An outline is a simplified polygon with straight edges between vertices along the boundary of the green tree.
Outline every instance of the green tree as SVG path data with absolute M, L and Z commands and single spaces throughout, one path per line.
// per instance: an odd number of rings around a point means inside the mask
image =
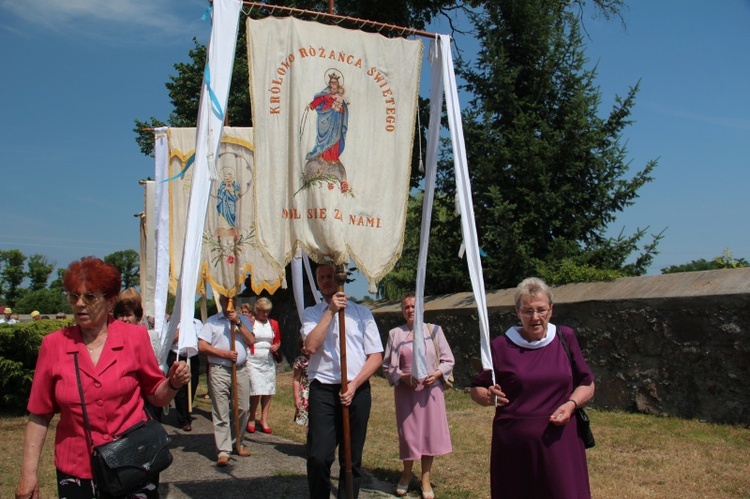
M 27 275 L 29 279 L 30 283 L 29 289 L 32 291 L 42 290 L 46 288 L 49 277 L 56 266 L 55 262 L 50 263 L 44 255 L 38 254 L 29 256 L 27 264 L 28 270 Z
M 39 289 L 29 291 L 19 298 L 15 307 L 19 313 L 29 313 L 34 310 L 38 311 L 42 314 L 48 314 L 53 315 L 61 311 L 67 313 L 71 313 L 72 309 L 59 289 Z
M 63 292 L 63 278 L 66 270 L 62 268 L 58 268 L 56 272 L 56 277 L 49 285 L 49 290 L 55 290 L 61 293 Z
M 661 269 L 662 274 L 697 271 L 725 269 L 738 268 L 744 268 L 750 266 L 750 262 L 743 258 L 735 259 L 730 249 L 726 248 L 722 255 L 716 257 L 710 261 L 703 259 L 694 260 L 686 264 L 674 265 L 667 267 Z
M 104 257 L 105 262 L 114 266 L 119 270 L 122 276 L 122 283 L 123 289 L 131 287 L 138 287 L 140 282 L 140 260 L 139 253 L 131 249 L 114 252 Z
M 461 240 L 452 202 L 445 194 L 437 192 L 431 217 L 431 231 L 425 280 L 425 288 L 429 294 L 446 293 L 469 289 L 467 283 L 468 279 L 464 262 L 458 258 Z M 416 192 L 410 196 L 407 214 L 405 233 L 402 255 L 394 268 L 378 285 L 378 297 L 390 300 L 398 300 L 405 292 L 414 291 L 419 250 L 424 192 Z
M 463 118 L 475 213 L 487 289 L 509 287 L 530 274 L 540 275 L 557 284 L 643 274 L 651 262 L 662 234 L 652 235 L 651 241 L 641 244 L 648 228 L 614 238 L 603 237 L 615 214 L 634 201 L 638 189 L 651 179 L 650 173 L 657 163 L 651 162 L 630 178 L 621 139 L 638 87 L 631 88 L 626 98 L 619 99 L 607 118 L 599 118 L 600 95 L 593 83 L 596 72 L 586 69 L 578 23 L 588 2 L 606 19 L 620 16 L 621 0 L 570 1 L 535 0 L 531 1 L 470 2 L 475 9 L 470 15 L 482 48 L 477 56 L 471 54 L 459 61 L 458 72 L 465 80 L 465 88 L 473 98 Z M 426 286 L 428 295 L 469 289 L 470 283 L 464 262 L 457 258 L 461 243 L 460 218 L 454 212 L 455 186 L 451 154 L 443 147 L 431 229 Z M 380 296 L 394 300 L 403 288 L 412 288 L 416 271 L 416 247 L 410 250 L 408 241 L 418 241 L 421 211 L 413 218 L 410 207 L 402 259 L 379 287 Z
M 600 111 L 601 95 L 595 82 L 596 70 L 587 68 L 579 20 L 572 8 L 581 4 L 567 0 L 499 0 L 483 3 L 471 16 L 482 49 L 474 61 L 464 61 L 458 69 L 472 98 L 463 119 L 480 245 L 487 255 L 483 260 L 486 284 L 489 289 L 511 287 L 523 278 L 558 262 L 633 275 L 643 274 L 652 261 L 660 235 L 653 235 L 630 264 L 646 229 L 608 239 L 604 234 L 619 212 L 633 203 L 641 186 L 652 180 L 651 174 L 657 163 L 652 160 L 635 173 L 630 172 L 626 149 L 620 138 L 629 121 L 638 88 L 638 83 L 621 96 L 603 118 Z M 451 201 L 455 190 L 452 174 L 439 175 L 439 186 Z M 618 14 L 618 2 L 596 2 L 603 12 Z
M 26 260 L 26 256 L 18 249 L 0 251 L 0 290 L 7 305 L 15 306 L 16 300 L 22 292 L 20 287 L 25 277 L 24 264 Z

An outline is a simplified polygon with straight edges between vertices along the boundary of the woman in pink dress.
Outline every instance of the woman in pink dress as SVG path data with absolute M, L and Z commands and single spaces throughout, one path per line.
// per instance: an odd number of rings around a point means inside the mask
M 394 392 L 400 455 L 403 465 L 403 472 L 396 488 L 396 495 L 403 496 L 407 493 L 415 459 L 421 461 L 421 483 L 422 497 L 426 499 L 434 498 L 430 477 L 434 457 L 452 452 L 444 395 L 444 380 L 453 370 L 454 358 L 441 327 L 425 324 L 422 331 L 428 375 L 419 381 L 412 378 L 415 298 L 413 292 L 402 297 L 402 312 L 407 323 L 390 331 L 384 359 L 384 370 L 389 383 L 395 387 Z

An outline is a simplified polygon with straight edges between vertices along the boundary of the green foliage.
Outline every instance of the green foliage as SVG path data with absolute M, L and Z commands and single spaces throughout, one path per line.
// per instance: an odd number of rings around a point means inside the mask
M 49 289 L 59 291 L 61 294 L 63 291 L 63 278 L 66 270 L 62 268 L 58 268 L 56 272 L 56 278 L 49 284 Z
M 652 180 L 653 160 L 634 173 L 630 172 L 626 148 L 621 142 L 623 130 L 629 125 L 638 85 L 630 88 L 603 118 L 599 112 L 601 97 L 595 82 L 596 72 L 587 69 L 578 19 L 568 10 L 573 2 L 558 0 L 539 0 L 524 2 L 502 0 L 484 3 L 471 17 L 482 49 L 474 62 L 461 62 L 459 72 L 473 98 L 463 117 L 475 212 L 481 246 L 488 256 L 483 259 L 486 286 L 490 289 L 512 287 L 524 277 L 534 274 L 542 261 L 554 268 L 571 258 L 579 265 L 637 275 L 645 272 L 655 254 L 660 233 L 641 247 L 632 264 L 626 263 L 638 249 L 647 229 L 638 229 L 634 235 L 608 239 L 604 235 L 616 214 L 635 202 L 639 188 Z M 441 199 L 451 204 L 455 187 L 452 175 L 445 172 L 439 176 L 439 188 L 448 195 Z M 444 287 L 432 291 L 448 292 Z
M 20 250 L 14 249 L 0 252 L 0 291 L 7 304 L 15 308 L 18 313 L 27 313 L 33 310 L 38 310 L 43 313 L 53 313 L 70 310 L 62 297 L 62 275 L 65 269 L 57 269 L 58 278 L 50 284 L 50 289 L 45 288 L 56 263 L 48 261 L 46 256 L 39 254 L 33 254 L 27 258 Z M 29 281 L 29 287 L 20 286 L 27 277 Z
M 421 215 L 421 207 L 424 195 L 421 193 L 410 196 L 407 209 L 405 234 L 401 257 L 394 268 L 378 285 L 378 297 L 391 300 L 399 299 L 406 291 L 413 290 L 416 279 L 416 271 L 419 247 L 419 235 Z
M 563 284 L 583 282 L 608 281 L 616 279 L 625 276 L 622 271 L 614 270 L 599 269 L 587 264 L 580 264 L 568 259 L 550 264 L 540 264 L 537 268 L 537 276 L 541 278 L 549 284 L 558 286 Z
M 212 299 L 207 299 L 206 304 L 207 302 L 207 317 L 214 315 L 218 312 L 218 307 L 216 301 Z M 201 318 L 201 306 L 200 301 L 196 301 L 194 312 L 194 317 Z
M 462 260 L 457 257 L 460 246 L 460 220 L 454 210 L 450 200 L 444 194 L 437 192 L 432 215 L 427 265 L 428 271 L 425 277 L 425 288 L 430 294 L 454 292 L 458 290 L 464 290 L 470 288 L 470 281 Z M 403 249 L 401 258 L 394 268 L 378 285 L 378 297 L 390 300 L 398 300 L 405 292 L 414 291 L 419 250 L 419 245 L 422 217 L 423 191 L 410 195 L 407 215 Z
M 153 129 L 165 126 L 165 123 L 152 116 L 150 119 L 143 121 L 136 119 L 134 121 L 135 125 L 132 130 L 136 135 L 136 142 L 143 154 L 153 156 L 155 144 Z
M 119 270 L 122 276 L 122 283 L 123 289 L 140 286 L 140 258 L 139 253 L 131 249 L 115 252 L 104 257 L 105 262 L 114 266 Z
M 70 313 L 72 310 L 60 289 L 42 289 L 27 292 L 18 300 L 15 308 L 21 313 L 29 313 L 34 310 L 38 311 L 42 314 L 49 314 L 53 315 L 59 312 Z
M 650 173 L 657 163 L 649 161 L 643 169 L 631 175 L 620 137 L 627 124 L 638 86 L 631 88 L 625 98 L 618 98 L 612 110 L 602 119 L 599 109 L 601 98 L 595 83 L 595 72 L 585 69 L 582 39 L 572 7 L 582 7 L 585 2 L 544 0 L 520 1 L 472 2 L 475 33 L 483 48 L 473 61 L 462 59 L 458 69 L 472 98 L 463 120 L 475 215 L 483 257 L 485 285 L 488 289 L 511 287 L 528 275 L 545 275 L 557 283 L 607 279 L 645 273 L 653 258 L 663 231 L 644 243 L 648 228 L 614 238 L 603 237 L 609 224 L 615 220 L 615 214 L 633 203 L 639 188 L 651 180 Z M 463 261 L 457 258 L 461 241 L 460 219 L 454 212 L 456 190 L 452 156 L 444 146 L 438 174 L 427 267 L 426 292 L 431 295 L 469 289 L 470 283 Z M 396 300 L 406 289 L 413 289 L 416 272 L 422 195 L 410 203 L 403 255 L 395 269 L 380 283 L 379 296 Z M 594 0 L 595 9 L 606 18 L 619 16 L 620 0 Z
M 724 250 L 723 254 L 709 261 L 702 259 L 694 260 L 686 264 L 674 265 L 667 267 L 661 269 L 662 274 L 697 271 L 725 269 L 738 268 L 742 268 L 750 266 L 750 262 L 743 258 L 735 259 L 732 254 L 731 250 L 728 248 Z
M 0 412 L 9 413 L 22 413 L 25 409 L 28 398 L 39 349 L 43 336 L 71 324 L 72 320 L 44 320 L 14 325 L 0 325 Z
M 734 258 L 732 253 L 729 248 L 725 248 L 724 252 L 713 260 L 722 268 L 728 269 L 735 268 L 741 268 L 748 267 L 749 264 L 747 260 L 743 258 L 737 259 Z
M 28 259 L 27 265 L 28 269 L 27 275 L 30 281 L 30 285 L 29 287 L 31 291 L 43 290 L 46 288 L 49 277 L 56 265 L 56 262 L 49 263 L 45 255 L 37 254 L 33 254 Z
M 721 268 L 715 260 L 708 261 L 702 258 L 700 259 L 689 262 L 690 263 L 669 266 L 661 269 L 662 274 L 697 271 L 714 270 Z
M 41 314 L 55 314 L 59 312 L 71 313 L 71 308 L 64 298 L 62 279 L 66 269 L 58 268 L 55 273 L 56 278 L 46 287 L 50 277 L 55 267 L 55 263 L 48 261 L 46 256 L 39 254 L 33 254 L 27 258 L 19 249 L 0 251 L 0 292 L 3 296 L 4 301 L 19 313 L 29 313 L 34 310 L 38 310 Z M 139 285 L 139 254 L 133 250 L 123 250 L 109 255 L 103 259 L 116 266 L 123 275 L 123 284 L 127 287 L 133 287 Z M 28 287 L 21 286 L 25 278 L 28 278 Z
M 19 288 L 26 274 L 24 268 L 24 264 L 26 260 L 26 256 L 18 249 L 0 251 L 0 290 L 6 303 L 11 306 L 14 306 L 19 295 Z

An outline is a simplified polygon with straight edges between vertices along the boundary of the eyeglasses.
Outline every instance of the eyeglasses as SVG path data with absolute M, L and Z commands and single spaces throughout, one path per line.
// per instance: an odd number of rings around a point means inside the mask
M 105 295 L 101 294 L 94 294 L 92 293 L 78 294 L 67 292 L 65 294 L 69 304 L 74 305 L 81 299 L 85 305 L 91 305 L 95 303 Z
M 540 316 L 543 316 L 547 314 L 550 310 L 550 308 L 541 308 L 536 310 L 532 309 L 523 310 L 520 312 L 522 316 L 528 317 L 532 317 L 536 314 Z

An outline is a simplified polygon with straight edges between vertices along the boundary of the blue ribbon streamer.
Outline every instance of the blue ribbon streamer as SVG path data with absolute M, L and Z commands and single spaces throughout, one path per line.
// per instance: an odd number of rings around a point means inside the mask
M 188 159 L 183 169 L 173 177 L 163 180 L 162 183 L 172 181 L 178 179 L 182 179 L 189 168 L 191 167 L 195 160 L 195 154 L 193 153 Z
M 204 13 L 201 18 L 201 21 L 206 21 L 210 16 L 212 20 L 212 4 L 209 4 L 209 5 L 204 12 Z
M 211 87 L 210 72 L 209 66 L 206 65 L 204 73 L 204 78 L 206 86 L 211 102 L 211 108 L 214 115 L 222 122 L 224 118 L 224 112 L 218 98 L 214 92 Z

